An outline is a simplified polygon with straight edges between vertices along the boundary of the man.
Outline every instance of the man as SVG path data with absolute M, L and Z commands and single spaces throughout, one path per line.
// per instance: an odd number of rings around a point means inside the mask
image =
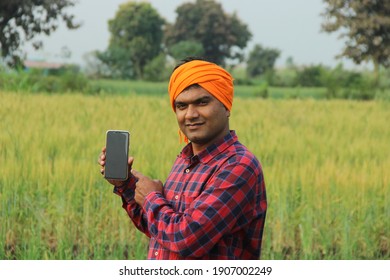
M 132 168 L 133 158 L 129 158 L 129 168 L 131 175 L 128 181 L 124 182 L 108 180 L 114 187 L 114 192 L 122 198 L 124 208 L 137 228 L 150 238 L 148 259 L 258 259 L 260 255 L 263 231 L 267 208 L 265 186 L 261 167 L 256 157 L 239 142 L 235 133 L 229 129 L 229 120 L 233 97 L 233 80 L 230 74 L 222 68 L 210 62 L 195 59 L 187 61 L 175 68 L 170 79 L 169 88 L 170 101 L 177 118 L 180 136 L 188 143 L 177 158 L 164 186 L 160 181 L 150 179 Z M 99 160 L 104 174 L 105 156 L 105 147 Z

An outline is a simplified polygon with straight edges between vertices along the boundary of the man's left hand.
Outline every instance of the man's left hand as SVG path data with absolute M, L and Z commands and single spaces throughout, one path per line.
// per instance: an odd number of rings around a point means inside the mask
M 163 185 L 161 181 L 157 180 L 150 179 L 149 177 L 145 176 L 141 173 L 133 169 L 132 168 L 131 172 L 136 178 L 138 180 L 136 184 L 135 195 L 135 199 L 136 203 L 142 207 L 144 203 L 145 198 L 149 193 L 154 192 L 161 192 L 162 194 L 163 189 Z

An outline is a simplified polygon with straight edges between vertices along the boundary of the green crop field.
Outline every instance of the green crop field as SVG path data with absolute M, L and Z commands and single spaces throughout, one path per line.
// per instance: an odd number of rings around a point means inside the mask
M 166 96 L 150 96 L 133 94 L 84 96 L 80 94 L 31 94 L 0 92 L 0 259 L 146 259 L 147 239 L 135 229 L 121 206 L 121 199 L 113 194 L 110 185 L 100 176 L 97 158 L 105 142 L 105 132 L 109 129 L 125 129 L 131 132 L 130 150 L 135 159 L 134 168 L 149 176 L 165 180 L 176 156 L 182 147 L 179 143 L 176 120 Z M 299 100 L 243 98 L 236 97 L 231 117 L 231 129 L 235 129 L 241 141 L 255 153 L 262 163 L 266 181 L 269 206 L 263 242 L 262 259 L 390 259 L 390 103 L 383 101 L 364 102 L 341 100 Z

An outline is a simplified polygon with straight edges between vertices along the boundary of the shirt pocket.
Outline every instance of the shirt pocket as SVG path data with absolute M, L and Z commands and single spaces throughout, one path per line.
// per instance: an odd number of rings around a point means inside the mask
M 197 193 L 188 193 L 185 192 L 181 193 L 172 193 L 172 195 L 171 202 L 176 211 L 181 212 L 183 212 L 190 207 L 191 203 L 200 195 Z
M 201 182 L 193 180 L 186 181 L 184 179 L 182 183 L 178 184 L 174 187 L 171 186 L 165 189 L 165 197 L 170 203 L 176 212 L 183 212 L 190 207 L 191 203 L 199 196 L 200 196 L 204 189 L 206 182 Z

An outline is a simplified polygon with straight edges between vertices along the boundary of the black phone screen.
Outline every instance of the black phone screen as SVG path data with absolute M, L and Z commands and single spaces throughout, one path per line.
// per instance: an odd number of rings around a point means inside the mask
M 127 131 L 109 130 L 106 136 L 106 160 L 104 176 L 108 179 L 127 180 L 128 176 L 128 156 L 129 138 L 129 134 Z

